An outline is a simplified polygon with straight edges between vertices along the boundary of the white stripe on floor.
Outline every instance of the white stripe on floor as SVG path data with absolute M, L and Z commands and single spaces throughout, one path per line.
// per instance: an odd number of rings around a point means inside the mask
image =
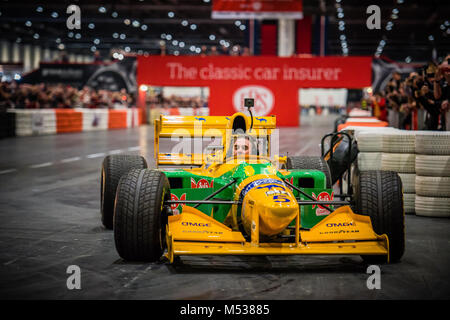
M 31 168 L 38 168 L 47 167 L 53 165 L 53 162 L 45 162 L 47 163 L 43 163 L 29 166 Z
M 88 159 L 95 158 L 105 156 L 105 153 L 94 153 L 96 154 L 91 154 L 86 156 L 86 158 L 90 158 Z
M 13 169 L 15 168 L 11 169 L 8 169 L 0 171 L 0 174 L 4 174 L 17 171 L 17 169 Z
M 81 159 L 80 157 L 71 157 L 73 158 L 69 158 L 63 159 L 59 162 L 63 163 L 67 163 L 77 161 Z
M 111 155 L 113 154 L 116 154 L 121 153 L 124 151 L 121 149 L 115 149 L 117 150 L 112 150 L 107 153 Z
M 136 147 L 132 147 L 128 148 L 128 151 L 135 151 L 140 150 L 140 146 L 134 146 Z

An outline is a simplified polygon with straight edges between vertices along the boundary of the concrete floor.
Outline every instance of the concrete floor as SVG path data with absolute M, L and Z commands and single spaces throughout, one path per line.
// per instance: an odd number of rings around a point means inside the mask
M 450 292 L 450 220 L 406 215 L 406 251 L 400 263 L 381 266 L 381 290 L 369 290 L 365 284 L 368 278 L 367 267 L 359 256 L 351 256 L 227 257 L 183 257 L 178 265 L 171 266 L 165 261 L 150 264 L 127 263 L 121 260 L 115 250 L 112 231 L 105 230 L 101 225 L 99 211 L 100 168 L 103 157 L 109 153 L 131 153 L 144 155 L 151 165 L 153 153 L 153 127 L 144 127 L 124 130 L 9 139 L 0 140 L 0 299 L 274 299 L 449 299 Z M 282 128 L 280 145 L 281 153 L 311 155 L 320 155 L 320 137 L 333 129 L 333 117 L 304 118 L 300 128 Z M 81 290 L 67 290 L 66 282 L 70 275 L 65 272 L 71 264 L 81 268 Z

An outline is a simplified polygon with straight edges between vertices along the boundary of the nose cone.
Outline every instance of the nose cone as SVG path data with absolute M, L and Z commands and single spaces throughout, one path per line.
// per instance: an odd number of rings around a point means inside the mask
M 260 233 L 269 236 L 277 234 L 284 230 L 298 214 L 299 207 L 296 200 L 291 191 L 282 184 L 276 184 L 267 184 L 256 187 L 249 191 L 244 198 L 243 217 L 249 219 L 251 215 L 250 212 L 254 212 L 255 209 L 259 216 L 259 225 Z M 247 204 L 254 204 L 252 205 L 246 205 Z

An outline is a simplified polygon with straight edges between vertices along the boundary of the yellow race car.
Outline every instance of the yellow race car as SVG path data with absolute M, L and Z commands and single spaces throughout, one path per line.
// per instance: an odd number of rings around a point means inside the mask
M 191 255 L 302 255 L 306 254 L 361 255 L 366 261 L 379 263 L 399 261 L 404 251 L 404 218 L 401 181 L 397 173 L 384 171 L 353 172 L 347 194 L 334 194 L 333 185 L 337 180 L 332 174 L 328 165 L 333 158 L 333 151 L 339 150 L 342 146 L 332 145 L 324 157 L 280 157 L 276 149 L 276 117 L 248 117 L 241 112 L 229 117 L 209 116 L 161 116 L 155 122 L 154 150 L 156 169 L 148 169 L 146 160 L 142 156 L 128 155 L 112 155 L 105 158 L 103 163 L 101 196 L 102 220 L 105 227 L 114 229 L 115 242 L 118 253 L 123 259 L 133 261 L 157 261 L 165 254 L 171 264 L 176 256 Z M 193 145 L 185 142 L 194 140 Z M 340 142 L 346 139 L 333 139 Z

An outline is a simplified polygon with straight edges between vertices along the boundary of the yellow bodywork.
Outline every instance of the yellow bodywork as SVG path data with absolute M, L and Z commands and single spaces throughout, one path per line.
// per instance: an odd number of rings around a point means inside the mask
M 193 139 L 198 138 L 211 138 L 213 137 L 219 141 L 224 150 L 228 150 L 228 145 L 231 139 L 233 122 L 236 117 L 241 117 L 245 120 L 246 128 L 250 128 L 250 124 L 251 118 L 242 113 L 238 112 L 229 117 L 225 116 L 162 116 L 154 121 L 154 152 L 156 165 L 202 165 L 206 163 L 211 163 L 215 159 L 208 159 L 211 155 L 200 151 L 200 153 L 168 153 L 160 152 L 160 139 L 187 138 Z M 261 137 L 267 136 L 270 140 L 271 133 L 276 129 L 276 116 L 270 116 L 268 117 L 255 117 L 252 129 L 246 133 L 252 136 Z M 220 158 L 220 162 L 223 162 L 226 153 L 215 152 L 216 159 Z
M 369 217 L 359 215 L 354 213 L 349 206 L 343 206 L 333 212 L 310 230 L 300 230 L 300 217 L 298 209 L 295 219 L 295 243 L 260 242 L 259 236 L 260 220 L 258 214 L 252 214 L 252 224 L 251 241 L 246 241 L 241 232 L 233 230 L 198 210 L 192 207 L 185 206 L 182 214 L 169 217 L 166 231 L 167 257 L 172 264 L 175 256 L 188 255 L 300 255 L 304 254 L 317 255 L 327 254 L 342 255 L 387 255 L 389 260 L 389 243 L 387 235 L 377 235 L 373 230 Z

